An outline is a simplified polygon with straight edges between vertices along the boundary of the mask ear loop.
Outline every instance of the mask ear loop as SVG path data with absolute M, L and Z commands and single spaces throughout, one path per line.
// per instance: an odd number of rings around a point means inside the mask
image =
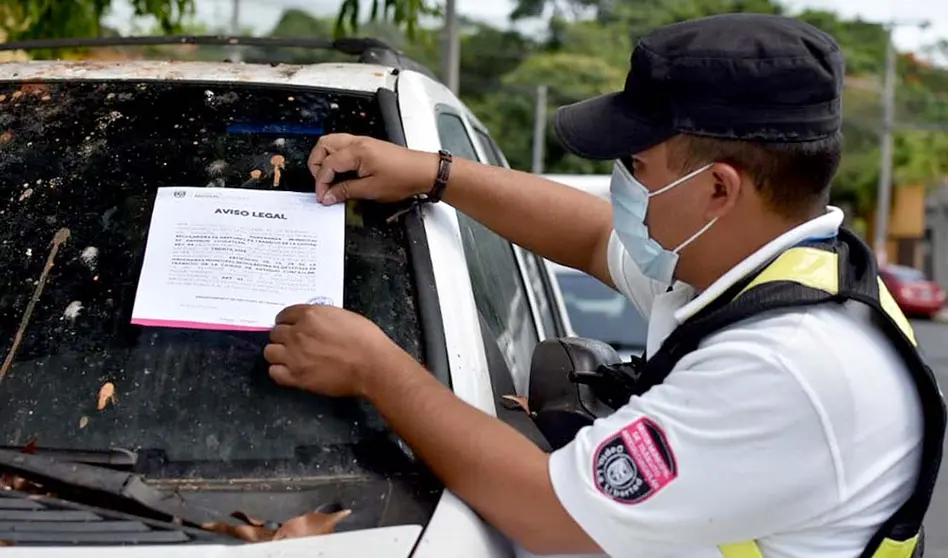
M 694 171 L 653 192 L 649 192 L 649 197 L 656 196 L 669 190 L 689 180 L 711 168 L 714 163 L 709 163 L 704 166 Z
M 718 218 L 717 216 L 709 222 L 689 238 L 672 251 L 677 254 L 686 247 L 698 238 L 714 225 Z
M 650 193 L 649 197 L 660 194 L 671 189 L 704 172 L 712 167 L 715 163 L 709 163 L 704 166 L 697 169 L 679 179 L 660 189 L 654 192 Z M 709 222 L 700 229 L 671 252 L 677 254 L 686 247 L 698 238 L 714 225 L 718 218 L 716 217 Z

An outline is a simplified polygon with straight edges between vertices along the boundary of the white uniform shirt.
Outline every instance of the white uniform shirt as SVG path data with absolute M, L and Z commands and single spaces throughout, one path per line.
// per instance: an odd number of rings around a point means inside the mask
M 663 383 L 580 432 L 574 441 L 551 455 L 550 472 L 555 493 L 573 518 L 608 555 L 617 558 L 720 558 L 719 544 L 756 540 L 765 558 L 855 558 L 875 531 L 911 493 L 919 470 L 922 433 L 921 409 L 912 379 L 893 347 L 879 332 L 829 305 L 772 312 L 714 334 L 679 362 Z M 615 285 L 650 320 L 647 353 L 652 356 L 673 329 L 745 275 L 781 251 L 809 238 L 833 236 L 842 222 L 842 211 L 830 207 L 827 213 L 779 237 L 741 263 L 696 297 L 693 288 L 679 283 L 672 292 L 641 275 L 614 233 L 609 244 L 609 269 Z

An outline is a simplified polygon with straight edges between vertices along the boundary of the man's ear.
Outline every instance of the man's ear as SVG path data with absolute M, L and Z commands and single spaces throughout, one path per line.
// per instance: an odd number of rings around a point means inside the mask
M 725 163 L 715 163 L 708 171 L 713 181 L 711 203 L 708 208 L 707 220 L 719 218 L 731 211 L 739 199 L 744 180 L 742 174 L 732 165 Z

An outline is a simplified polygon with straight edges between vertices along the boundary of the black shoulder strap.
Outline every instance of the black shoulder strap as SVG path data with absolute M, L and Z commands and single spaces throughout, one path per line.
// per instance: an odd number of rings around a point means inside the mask
M 891 341 L 911 374 L 920 400 L 923 415 L 924 427 L 922 446 L 921 467 L 914 491 L 892 517 L 880 526 L 859 558 L 871 558 L 884 540 L 905 541 L 920 533 L 925 515 L 928 511 L 936 484 L 943 456 L 943 445 L 948 417 L 945 401 L 937 381 L 931 369 L 924 361 L 915 345 L 907 338 L 898 325 L 877 302 L 865 299 L 864 295 L 852 293 L 845 305 L 847 310 L 854 318 L 871 322 Z
M 921 532 L 923 519 L 929 507 L 941 464 L 947 419 L 946 405 L 936 379 L 912 341 L 881 303 L 877 267 L 867 246 L 849 231 L 841 231 L 839 242 L 819 247 L 839 253 L 839 290 L 833 293 L 782 280 L 763 283 L 744 290 L 772 261 L 759 268 L 713 303 L 677 328 L 666 340 L 642 371 L 636 391 L 641 394 L 663 381 L 682 357 L 695 350 L 704 339 L 736 323 L 761 314 L 785 308 L 798 308 L 833 302 L 841 303 L 848 313 L 858 320 L 871 323 L 881 331 L 898 352 L 912 377 L 921 402 L 925 428 L 922 446 L 922 467 L 914 492 L 891 518 L 880 526 L 860 558 L 873 558 L 882 543 L 907 541 Z M 915 555 L 919 555 L 920 544 Z

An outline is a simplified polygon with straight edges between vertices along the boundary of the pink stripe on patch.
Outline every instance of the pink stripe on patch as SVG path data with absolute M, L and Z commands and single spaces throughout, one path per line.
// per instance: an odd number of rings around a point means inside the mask
M 140 319 L 132 319 L 131 324 L 152 327 L 159 327 L 225 331 L 269 331 L 271 327 L 247 326 L 243 326 L 224 324 L 218 324 L 197 322 L 168 320 Z

